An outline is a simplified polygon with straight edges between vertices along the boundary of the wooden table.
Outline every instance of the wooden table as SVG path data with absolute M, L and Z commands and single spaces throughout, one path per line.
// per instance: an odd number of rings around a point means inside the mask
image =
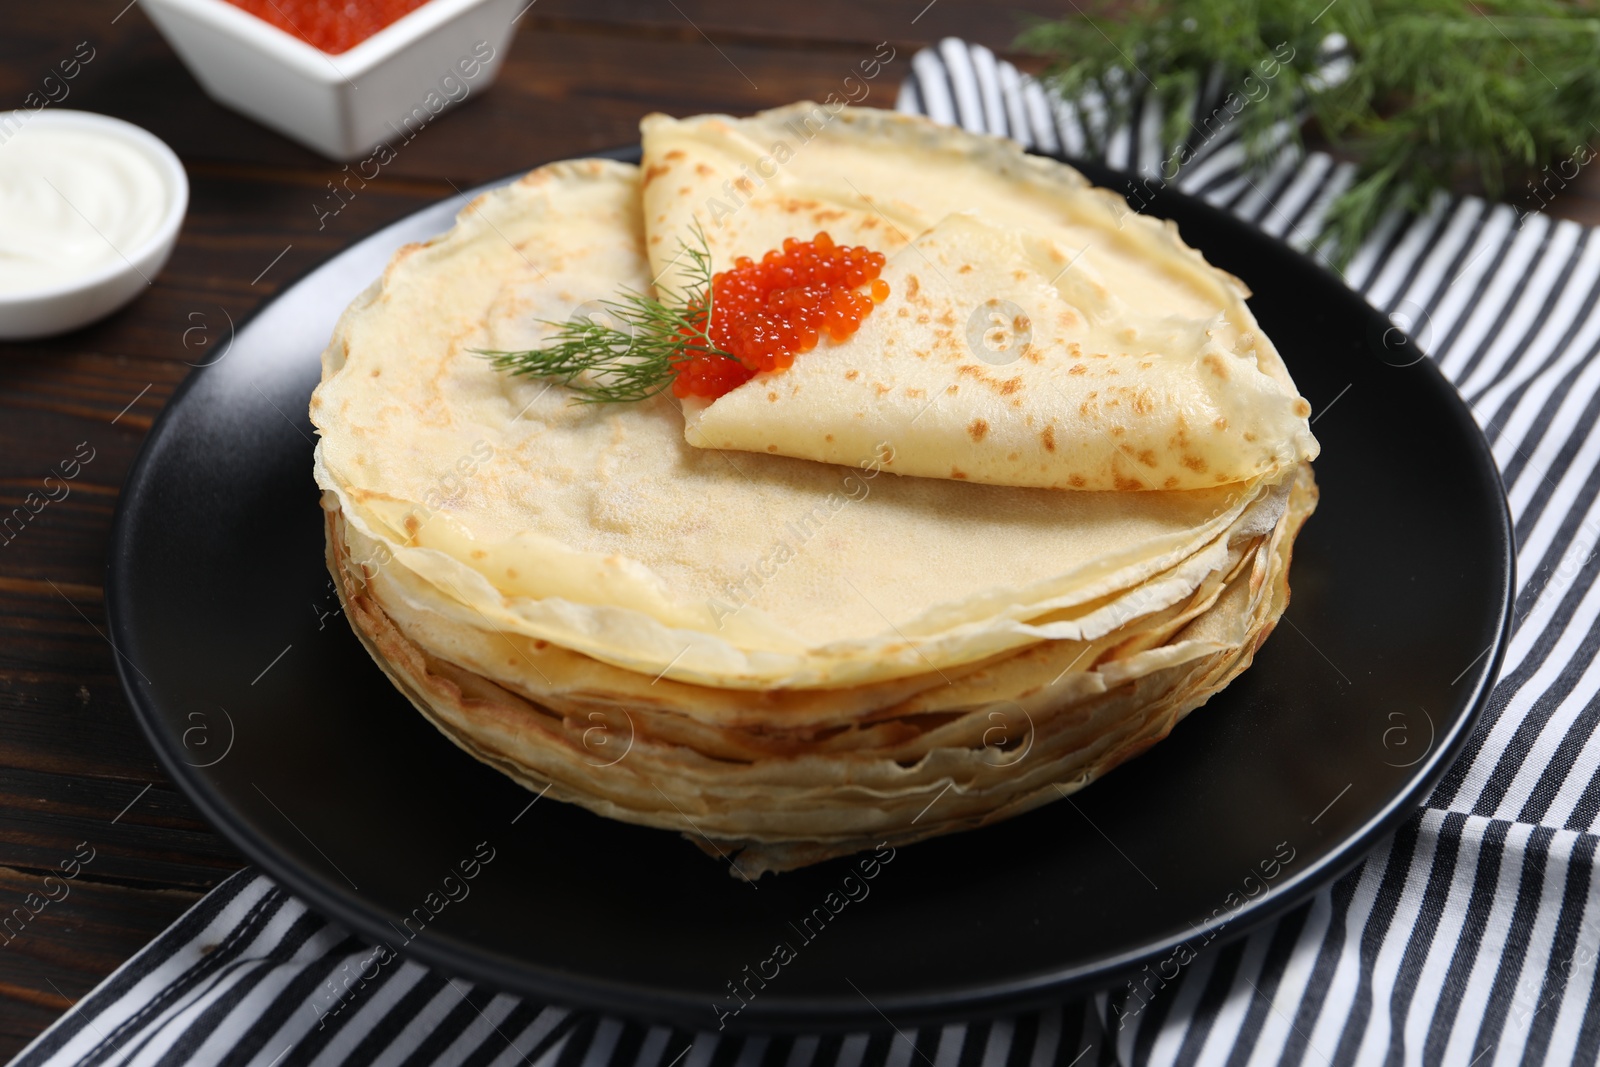
M 741 112 L 827 94 L 883 40 L 897 51 L 866 103 L 889 107 L 914 50 L 946 35 L 960 35 L 1005 52 L 1023 9 L 1049 14 L 1071 8 L 1048 0 L 909 0 L 866 5 L 836 0 L 777 5 L 738 0 L 536 0 L 525 13 L 497 84 L 426 130 L 334 217 L 324 217 L 340 168 L 208 100 L 135 3 L 121 0 L 6 1 L 0 38 L 0 107 L 19 106 L 57 63 L 87 42 L 94 54 L 60 105 L 111 114 L 147 127 L 182 156 L 193 190 L 177 252 L 150 290 L 133 305 L 94 327 L 52 341 L 0 346 L 0 515 L 9 515 L 64 459 L 94 453 L 65 498 L 49 503 L 12 538 L 0 534 L 0 921 L 85 841 L 95 855 L 64 897 L 18 928 L 0 929 L 0 1055 L 9 1057 L 243 861 L 162 775 L 118 688 L 103 618 L 102 575 L 117 493 L 148 429 L 179 383 L 240 321 L 305 271 L 384 224 L 462 189 L 537 163 L 636 141 L 636 122 L 645 113 Z M 1591 173 L 1556 206 L 1567 216 L 1600 222 L 1600 199 Z

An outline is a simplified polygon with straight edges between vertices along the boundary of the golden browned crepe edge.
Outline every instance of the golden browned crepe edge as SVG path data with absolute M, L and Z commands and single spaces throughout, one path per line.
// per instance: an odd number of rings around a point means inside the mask
M 1169 673 L 1201 678 L 1193 690 L 1166 707 L 1154 706 L 1146 719 L 1145 727 L 1105 756 L 1079 778 L 1017 797 L 980 817 L 922 830 L 911 830 L 877 839 L 863 837 L 847 841 L 773 843 L 750 841 L 702 841 L 689 834 L 683 835 L 708 853 L 730 859 L 736 877 L 752 882 L 766 872 L 779 873 L 884 846 L 897 848 L 933 837 L 992 825 L 1070 795 L 1169 736 L 1174 727 L 1252 665 L 1254 656 L 1275 628 L 1291 600 L 1288 579 L 1294 540 L 1321 497 L 1309 464 L 1302 463 L 1296 475 L 1295 492 L 1302 503 L 1291 507 L 1274 554 L 1274 566 L 1264 578 L 1274 584 L 1263 623 L 1249 643 L 1230 654 L 1222 654 L 1197 664 L 1185 664 L 1132 683 L 1136 685 Z M 1183 691 L 1182 680 L 1168 688 L 1170 693 Z
M 869 836 L 778 841 L 708 836 L 685 828 L 692 820 L 638 812 L 532 774 L 522 764 L 475 741 L 470 724 L 488 717 L 509 717 L 548 736 L 549 743 L 570 745 L 572 726 L 564 717 L 432 654 L 407 638 L 373 599 L 364 595 L 342 557 L 335 514 L 329 512 L 326 528 L 326 559 L 346 614 L 359 639 L 380 668 L 423 715 L 460 748 L 529 788 L 623 821 L 676 830 L 705 851 L 729 860 L 731 874 L 751 881 L 766 872 L 789 870 L 884 845 L 898 847 L 936 836 L 990 825 L 1076 791 L 1166 736 L 1177 722 L 1248 667 L 1288 603 L 1287 574 L 1295 535 L 1315 505 L 1317 491 L 1308 465 L 1301 465 L 1294 491 L 1297 500 L 1280 526 L 1268 573 L 1252 575 L 1251 584 L 1270 580 L 1274 587 L 1245 646 L 1138 678 L 1086 704 L 1127 698 L 1128 686 L 1142 698 L 1129 706 L 1142 710 L 1116 721 L 1118 740 L 1070 778 L 1012 797 L 983 812 Z

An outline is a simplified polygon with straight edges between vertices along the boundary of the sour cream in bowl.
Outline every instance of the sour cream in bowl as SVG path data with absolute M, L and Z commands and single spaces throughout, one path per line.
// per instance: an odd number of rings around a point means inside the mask
M 172 251 L 188 202 L 188 184 L 181 162 L 163 142 L 133 123 L 83 111 L 44 109 L 0 112 L 0 340 L 21 340 L 63 333 L 95 321 L 124 305 L 150 285 Z

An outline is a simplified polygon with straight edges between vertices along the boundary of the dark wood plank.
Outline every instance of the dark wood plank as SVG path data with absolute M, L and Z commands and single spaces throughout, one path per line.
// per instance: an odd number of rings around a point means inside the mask
M 23 772 L 86 779 L 103 779 L 138 787 L 161 778 L 155 759 L 127 708 L 104 640 L 76 610 L 82 610 L 101 630 L 99 589 L 60 579 L 21 579 L 0 576 L 0 624 L 7 636 L 0 658 L 0 775 Z M 11 813 L 0 808 L 0 852 L 11 865 L 23 862 L 7 848 L 5 824 Z M 128 799 L 111 794 L 103 797 L 108 821 Z
M 76 844 L 51 863 L 56 878 L 47 885 L 41 872 L 0 867 L 0 915 L 12 919 L 0 937 L 0 1052 L 9 1057 L 66 1011 L 114 969 L 150 941 L 201 897 L 202 892 L 167 888 L 137 888 L 97 881 L 93 875 L 102 858 L 98 853 L 77 878 L 62 883 L 59 862 L 73 858 Z M 18 908 L 25 909 L 26 922 L 14 916 Z
M 96 880 L 149 888 L 171 887 L 207 890 L 240 866 L 235 852 L 201 820 L 180 793 L 154 773 L 144 780 L 115 781 L 81 775 L 0 770 L 0 849 L 15 869 L 51 872 L 84 841 L 97 851 L 90 870 Z

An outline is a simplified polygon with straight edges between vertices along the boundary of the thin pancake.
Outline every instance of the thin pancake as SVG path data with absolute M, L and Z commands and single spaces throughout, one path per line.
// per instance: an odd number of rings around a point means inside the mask
M 1085 674 L 1098 676 L 1098 684 L 1065 688 L 1038 686 L 1011 691 L 1017 701 L 983 700 L 954 717 L 901 707 L 896 718 L 910 732 L 893 732 L 882 745 L 841 752 L 831 748 L 832 732 L 793 741 L 784 752 L 708 756 L 658 724 L 676 713 L 641 701 L 628 706 L 625 718 L 580 705 L 559 712 L 461 666 L 410 639 L 387 613 L 371 579 L 343 553 L 337 515 L 330 515 L 329 562 L 348 617 L 379 665 L 420 710 L 460 747 L 532 788 L 613 818 L 680 831 L 726 854 L 742 850 L 736 872 L 747 878 L 853 852 L 887 839 L 896 845 L 995 822 L 1072 792 L 1166 735 L 1175 723 L 1245 668 L 1287 604 L 1287 570 L 1294 536 L 1315 503 L 1315 486 L 1304 468 L 1282 521 L 1201 609 L 1157 647 L 1101 652 Z M 1002 745 L 993 743 L 997 720 L 1010 731 Z M 941 808 L 930 818 L 921 817 L 936 795 Z
M 1306 463 L 1241 483 L 1185 492 L 1069 493 L 918 478 L 763 454 L 734 456 L 688 445 L 671 402 L 579 409 L 565 390 L 501 376 L 474 350 L 539 337 L 585 299 L 649 281 L 636 169 L 584 160 L 545 168 L 468 206 L 452 233 L 400 252 L 382 278 L 347 311 L 324 358 L 324 380 L 313 399 L 330 568 L 353 628 L 396 686 L 457 745 L 528 786 L 616 819 L 682 831 L 713 852 L 738 853 L 735 873 L 750 878 L 888 841 L 897 844 L 994 822 L 1068 793 L 1151 744 L 1244 667 L 1285 606 L 1289 548 L 1316 495 Z
M 862 244 L 892 256 L 884 274 L 892 294 L 850 339 L 822 342 L 785 371 L 757 376 L 719 399 L 689 403 L 686 433 L 690 444 L 852 464 L 869 460 L 882 440 L 894 441 L 893 472 L 994 484 L 1088 490 L 1194 489 L 1273 476 L 1317 454 L 1305 403 L 1245 304 L 1243 286 L 1185 246 L 1171 226 L 1131 213 L 1116 195 L 1090 187 L 1076 171 L 1007 143 L 887 112 L 800 104 L 742 119 L 706 115 L 680 122 L 658 114 L 643 121 L 646 225 L 653 268 L 668 291 L 686 284 L 680 246 L 702 232 L 718 269 L 826 229 L 838 243 Z
M 859 685 L 969 663 L 1043 640 L 1083 636 L 1075 616 L 1120 595 L 1149 599 L 1152 579 L 1205 557 L 1162 588 L 1172 604 L 1220 563 L 1223 537 L 1240 524 L 1270 527 L 1282 509 L 1281 488 L 1262 480 L 1187 493 L 1062 493 L 906 477 L 766 455 L 727 454 L 688 446 L 670 398 L 632 405 L 573 407 L 566 389 L 502 375 L 473 350 L 532 343 L 589 297 L 647 283 L 636 169 L 602 160 L 548 166 L 467 206 L 456 229 L 426 245 L 402 248 L 382 279 L 347 310 L 325 355 L 324 381 L 312 398 L 320 485 L 339 497 L 348 522 L 433 588 L 441 610 L 575 650 L 651 677 L 749 689 Z

